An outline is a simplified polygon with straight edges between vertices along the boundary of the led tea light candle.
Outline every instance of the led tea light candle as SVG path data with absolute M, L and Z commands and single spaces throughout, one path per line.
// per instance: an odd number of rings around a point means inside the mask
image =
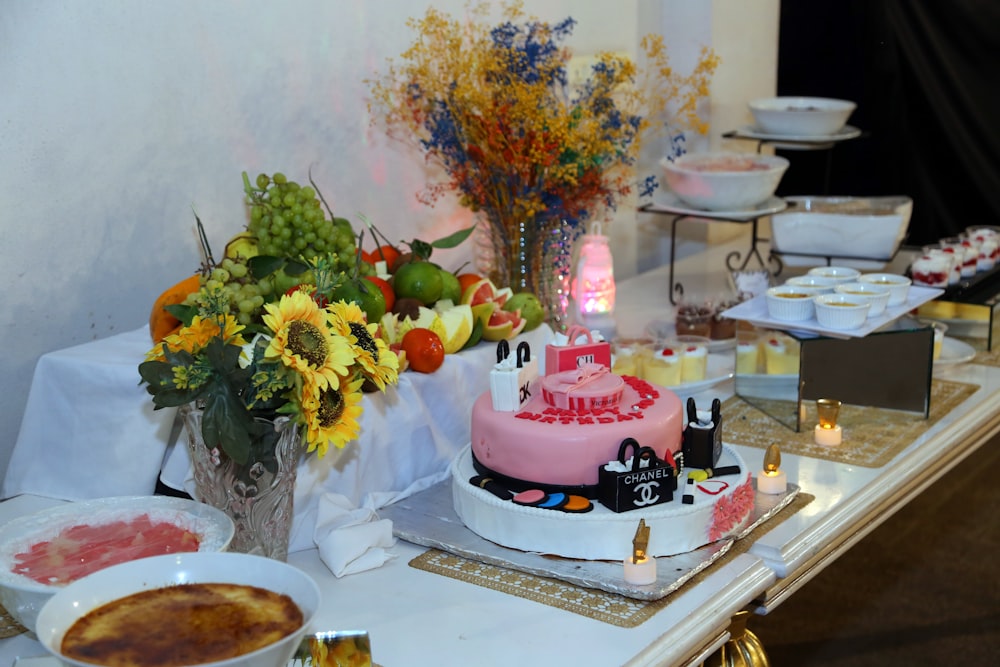
M 641 519 L 634 538 L 633 539 L 633 554 L 624 560 L 624 578 L 626 582 L 635 585 L 648 585 L 656 582 L 657 576 L 655 558 L 647 555 L 650 528 L 645 524 L 644 519 Z
M 763 465 L 763 469 L 759 474 L 757 480 L 757 490 L 760 492 L 773 495 L 784 493 L 787 489 L 787 476 L 785 472 L 780 469 L 781 457 L 779 448 L 776 444 L 772 444 L 767 448 L 764 459 Z
M 833 446 L 840 445 L 842 441 L 842 427 L 837 424 L 841 401 L 833 399 L 818 399 L 816 403 L 819 422 L 815 427 L 814 438 L 816 443 L 825 446 Z

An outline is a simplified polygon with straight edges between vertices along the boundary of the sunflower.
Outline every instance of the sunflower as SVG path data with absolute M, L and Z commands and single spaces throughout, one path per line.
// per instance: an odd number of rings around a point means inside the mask
M 328 328 L 325 315 L 313 299 L 301 291 L 296 291 L 282 297 L 278 303 L 265 305 L 264 323 L 274 334 L 265 352 L 265 359 L 278 360 L 301 375 L 305 384 L 313 384 L 319 389 L 337 389 L 340 384 L 340 377 L 348 375 L 348 368 L 353 364 L 353 354 L 347 341 L 336 335 Z
M 356 303 L 341 301 L 328 305 L 330 327 L 338 334 L 348 341 L 355 359 L 363 374 L 373 382 L 382 392 L 388 384 L 396 383 L 398 376 L 399 360 L 382 338 L 376 335 L 378 324 L 367 322 L 365 314 Z
M 190 324 L 180 329 L 175 333 L 165 337 L 163 342 L 171 352 L 183 351 L 193 354 L 198 354 L 213 338 L 220 337 L 229 344 L 242 346 L 247 344 L 240 333 L 246 328 L 231 315 L 227 314 L 223 316 L 223 324 L 221 328 L 215 318 L 195 316 Z M 146 361 L 162 360 L 164 356 L 162 345 L 158 345 L 147 353 Z
M 309 452 L 317 450 L 320 457 L 324 456 L 331 442 L 338 450 L 359 436 L 360 430 L 359 418 L 363 410 L 360 404 L 362 399 L 361 388 L 364 378 L 349 380 L 345 379 L 338 388 L 328 388 L 310 391 L 308 387 L 303 389 L 302 406 L 302 416 L 307 426 L 306 438 Z

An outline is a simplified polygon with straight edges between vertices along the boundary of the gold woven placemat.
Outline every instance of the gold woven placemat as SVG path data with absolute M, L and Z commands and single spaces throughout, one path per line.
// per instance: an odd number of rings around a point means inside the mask
M 737 396 L 730 397 L 723 405 L 723 439 L 727 442 L 764 449 L 776 443 L 782 452 L 865 467 L 882 467 L 913 442 L 940 419 L 978 390 L 978 385 L 933 379 L 931 387 L 930 414 L 926 420 L 912 413 L 869 407 L 846 405 L 842 407 L 838 421 L 843 429 L 843 443 L 838 446 L 824 446 L 815 444 L 813 428 L 805 428 L 800 432 L 795 432 Z M 816 424 L 815 404 L 806 403 L 806 417 L 803 424 Z M 767 402 L 755 399 L 760 405 Z
M 2 605 L 0 605 L 0 639 L 4 639 L 18 635 L 27 632 L 26 628 L 16 621 Z
M 537 602 L 620 627 L 631 628 L 640 625 L 671 603 L 677 594 L 686 586 L 698 583 L 716 569 L 748 550 L 754 541 L 810 503 L 815 497 L 800 491 L 790 503 L 744 538 L 735 542 L 723 556 L 693 577 L 676 591 L 658 600 L 648 601 L 634 599 L 608 592 L 580 587 L 563 581 L 526 573 L 476 561 L 431 548 L 408 563 L 412 567 Z
M 971 363 L 995 367 L 1000 367 L 1000 349 L 995 349 L 992 351 L 977 350 L 977 352 Z

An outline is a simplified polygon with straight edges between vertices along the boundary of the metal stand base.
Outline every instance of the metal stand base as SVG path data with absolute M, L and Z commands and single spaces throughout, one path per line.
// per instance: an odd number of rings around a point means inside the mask
M 740 251 L 733 251 L 726 256 L 726 268 L 732 271 L 740 271 L 745 270 L 750 261 L 755 258 L 762 269 L 768 269 L 769 265 L 774 265 L 773 275 L 778 277 L 785 266 L 777 255 L 769 252 L 766 262 L 758 248 L 758 243 L 770 241 L 758 235 L 758 226 L 759 218 L 753 218 L 749 221 L 751 225 L 751 245 L 744 258 Z M 669 297 L 671 305 L 678 305 L 675 296 L 683 298 L 684 290 L 680 283 L 675 281 L 674 268 L 676 252 L 676 233 L 678 223 L 682 220 L 708 221 L 719 220 L 745 224 L 746 220 L 729 220 L 722 218 L 707 218 L 691 215 L 674 215 L 671 222 L 671 240 L 669 274 L 670 293 Z

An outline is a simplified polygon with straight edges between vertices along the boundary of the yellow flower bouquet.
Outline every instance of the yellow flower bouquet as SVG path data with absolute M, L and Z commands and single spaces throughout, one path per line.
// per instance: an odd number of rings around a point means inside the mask
M 228 244 L 225 259 L 215 265 L 202 233 L 206 264 L 196 291 L 166 309 L 181 325 L 158 341 L 137 369 L 156 409 L 178 407 L 187 436 L 194 474 L 196 498 L 224 510 L 237 524 L 232 549 L 284 559 L 287 548 L 295 474 L 303 450 L 324 456 L 331 446 L 340 449 L 359 436 L 363 390 L 382 391 L 398 381 L 399 359 L 377 332 L 378 326 L 364 309 L 377 287 L 359 278 L 360 260 L 346 220 L 325 216 L 314 199 L 317 194 L 276 174 L 274 180 L 261 175 L 255 190 L 243 174 L 251 224 Z M 284 213 L 288 223 L 255 224 L 265 217 Z M 294 227 L 295 234 L 276 233 Z M 353 259 L 353 275 L 345 270 Z M 298 237 L 309 243 L 293 245 Z

